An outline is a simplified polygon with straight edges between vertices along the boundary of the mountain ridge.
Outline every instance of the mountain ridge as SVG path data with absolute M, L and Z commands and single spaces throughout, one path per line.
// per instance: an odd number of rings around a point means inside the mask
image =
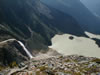
M 50 8 L 40 2 L 40 0 L 36 1 L 37 0 L 29 0 L 31 1 L 25 0 L 26 1 L 22 0 L 18 0 L 14 1 L 10 0 L 10 1 L 5 0 L 1 0 L 0 3 L 1 3 L 0 6 L 1 11 L 0 14 L 1 18 L 0 19 L 1 27 L 4 27 L 3 33 L 4 31 L 4 30 L 12 36 L 18 39 L 23 41 L 24 43 L 25 39 L 29 48 L 29 46 L 32 47 L 29 49 L 38 49 L 38 47 L 42 48 L 43 45 L 45 49 L 46 48 L 45 44 L 46 45 L 50 42 L 50 38 L 55 35 L 55 34 L 61 32 L 59 33 L 66 32 L 78 35 L 84 35 L 84 33 L 82 32 L 84 32 L 78 24 L 76 20 L 75 22 L 75 19 L 67 14 L 62 13 L 52 8 Z M 34 47 L 29 45 L 30 44 L 37 46 L 35 47 L 37 48 L 32 48 Z M 32 41 L 36 42 L 38 46 L 35 45 L 36 44 L 32 42 Z M 74 27 L 74 25 L 76 26 L 78 27 Z M 69 29 L 73 28 L 72 29 L 72 30 Z M 34 40 L 33 38 L 34 36 Z M 67 28 L 68 27 L 70 28 Z M 66 29 L 63 29 L 64 28 Z

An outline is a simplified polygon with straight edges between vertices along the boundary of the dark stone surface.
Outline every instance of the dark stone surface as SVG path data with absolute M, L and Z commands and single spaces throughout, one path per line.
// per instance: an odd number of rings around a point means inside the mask
M 96 43 L 98 46 L 99 48 L 100 46 L 100 39 L 94 38 L 92 38 Z
M 72 36 L 70 36 L 69 39 L 72 40 L 75 38 Z
M 18 47 L 15 46 L 14 42 L 8 42 L 10 43 L 6 43 L 3 45 L 1 46 L 0 44 L 0 61 L 1 65 L 8 65 L 12 63 L 12 62 L 16 62 L 18 64 L 24 61 L 28 60 L 28 57 L 24 55 L 22 55 L 24 54 L 20 52 L 18 48 Z M 24 52 L 22 48 L 19 49 L 23 51 L 21 52 Z M 20 45 L 19 46 L 20 48 Z

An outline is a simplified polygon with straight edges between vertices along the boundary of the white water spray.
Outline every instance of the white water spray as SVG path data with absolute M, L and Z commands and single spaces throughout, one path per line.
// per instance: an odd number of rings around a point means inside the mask
M 31 53 L 30 53 L 21 41 L 17 41 L 22 47 L 29 57 L 31 60 L 33 57 Z

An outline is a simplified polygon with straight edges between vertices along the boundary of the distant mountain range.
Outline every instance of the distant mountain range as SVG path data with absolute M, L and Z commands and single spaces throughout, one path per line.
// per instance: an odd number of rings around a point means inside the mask
M 98 16 L 96 15 L 92 12 L 79 0 L 41 0 L 44 4 L 48 4 L 47 5 L 57 9 L 58 10 L 59 10 L 65 13 L 69 14 L 76 19 L 76 20 L 84 30 L 94 33 L 100 34 L 100 28 L 99 30 L 100 26 L 100 18 L 96 17 Z M 98 8 L 97 10 L 99 11 Z

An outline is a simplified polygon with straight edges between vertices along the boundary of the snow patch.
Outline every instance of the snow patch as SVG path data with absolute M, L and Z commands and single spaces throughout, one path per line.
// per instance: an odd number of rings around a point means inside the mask
M 53 37 L 51 41 L 52 41 L 52 45 L 48 47 L 51 48 L 57 51 L 62 54 L 67 55 L 71 55 L 75 54 L 87 56 L 92 57 L 100 57 L 100 49 L 94 40 L 90 39 L 93 37 L 98 38 L 100 38 L 99 35 L 96 35 L 88 32 L 84 32 L 91 38 L 81 37 L 79 37 L 74 35 L 68 34 L 59 35 L 55 35 L 55 37 Z M 68 38 L 70 37 L 73 37 L 73 39 Z

